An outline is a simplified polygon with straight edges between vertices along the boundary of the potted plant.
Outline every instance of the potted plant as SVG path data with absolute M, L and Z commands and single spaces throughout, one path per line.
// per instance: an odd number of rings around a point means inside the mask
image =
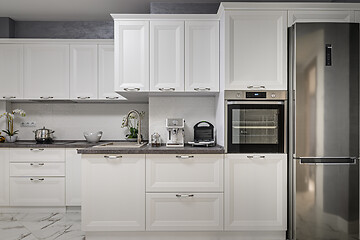
M 27 116 L 26 115 L 25 111 L 24 111 L 21 109 L 16 109 L 11 112 L 6 112 L 1 115 L 0 114 L 0 118 L 2 117 L 6 117 L 6 130 L 1 130 L 6 134 L 5 138 L 6 142 L 14 142 L 17 140 L 17 136 L 16 135 L 18 132 L 18 130 L 14 130 L 14 119 L 15 115 L 19 115 L 23 117 Z
M 122 128 L 127 127 L 130 133 L 125 135 L 128 140 L 136 140 L 138 135 L 138 122 L 137 117 L 135 114 L 131 114 L 129 117 L 129 121 L 127 126 L 125 126 L 125 124 L 126 116 L 124 116 L 122 123 Z M 140 114 L 142 120 L 145 114 L 145 113 L 143 110 Z

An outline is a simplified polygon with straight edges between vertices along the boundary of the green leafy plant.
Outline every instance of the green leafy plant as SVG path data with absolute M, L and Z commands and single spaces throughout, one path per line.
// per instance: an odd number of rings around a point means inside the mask
M 0 114 L 0 118 L 5 117 L 6 117 L 6 124 L 7 128 L 6 130 L 2 130 L 2 132 L 6 133 L 9 136 L 13 136 L 17 134 L 19 130 L 14 130 L 14 119 L 15 115 L 19 115 L 23 117 L 27 116 L 26 115 L 25 111 L 24 111 L 21 109 L 16 109 L 11 112 L 6 112 L 1 115 Z
M 126 117 L 125 115 L 122 121 L 122 128 L 123 128 L 127 127 L 130 133 L 125 136 L 129 139 L 136 139 L 138 135 L 138 122 L 137 115 L 133 113 L 131 115 L 130 113 L 129 119 L 128 126 L 125 126 Z M 142 119 L 144 118 L 145 112 L 143 111 L 141 112 L 140 113 L 140 118 Z

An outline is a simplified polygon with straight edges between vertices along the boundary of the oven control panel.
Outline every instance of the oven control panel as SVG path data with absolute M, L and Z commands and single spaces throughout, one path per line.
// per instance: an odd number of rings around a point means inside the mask
M 225 99 L 228 100 L 286 100 L 287 98 L 287 91 L 280 90 L 266 91 L 254 91 L 238 90 L 240 91 L 234 90 L 225 90 Z

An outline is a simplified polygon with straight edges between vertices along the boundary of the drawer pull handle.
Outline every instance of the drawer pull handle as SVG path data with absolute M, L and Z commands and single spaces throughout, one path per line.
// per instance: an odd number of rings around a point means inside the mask
M 175 91 L 175 88 L 159 88 L 160 91 Z
M 31 166 L 44 166 L 44 163 L 40 163 L 36 164 L 34 163 L 30 163 Z
M 106 155 L 105 157 L 104 155 L 104 158 L 109 159 L 119 159 L 123 157 L 119 155 L 117 156 L 110 156 Z
M 194 197 L 194 194 L 176 194 L 176 197 L 179 198 L 190 198 Z
M 263 155 L 250 155 L 248 156 L 247 157 L 247 158 L 252 159 L 263 159 L 266 157 Z
M 210 91 L 211 89 L 207 87 L 205 88 L 194 88 L 194 90 L 199 92 L 202 91 Z
M 79 96 L 78 95 L 77 99 L 85 100 L 86 99 L 90 99 L 90 97 L 88 96 L 83 97 Z
M 31 148 L 30 151 L 35 152 L 41 152 L 45 150 L 46 149 L 41 148 L 35 149 L 36 148 Z
M 49 96 L 41 96 L 40 99 L 45 99 L 43 100 L 52 99 L 55 97 Z
M 118 99 L 120 98 L 116 96 L 112 97 L 106 96 L 106 99 L 113 100 Z
M 13 96 L 3 96 L 3 99 L 15 99 L 17 97 Z
M 40 178 L 34 179 L 35 178 L 30 178 L 31 181 L 44 181 L 45 179 L 44 178 Z
M 258 86 L 251 85 L 246 87 L 249 89 L 265 89 L 266 87 L 262 85 Z
M 125 91 L 130 91 L 128 92 L 133 91 L 140 91 L 140 88 L 124 88 Z
M 190 155 L 185 155 L 187 156 L 181 155 L 177 155 L 176 158 L 183 159 L 187 159 L 194 158 L 194 156 Z

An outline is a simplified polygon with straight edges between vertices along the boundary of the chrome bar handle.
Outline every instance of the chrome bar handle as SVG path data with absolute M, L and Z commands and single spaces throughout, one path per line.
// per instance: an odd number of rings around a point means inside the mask
M 44 178 L 40 178 L 34 179 L 36 178 L 30 178 L 30 181 L 42 181 L 46 180 Z
M 30 148 L 30 151 L 35 152 L 41 152 L 45 150 L 44 148 Z
M 194 90 L 199 92 L 204 91 L 209 91 L 212 89 L 208 87 L 205 88 L 194 88 Z
M 175 196 L 178 198 L 190 198 L 194 197 L 194 194 L 176 194 Z
M 194 158 L 194 156 L 192 155 L 177 155 L 176 158 L 183 159 L 187 159 Z
M 15 99 L 17 97 L 13 96 L 3 96 L 3 99 Z
M 123 88 L 124 90 L 129 92 L 136 91 L 140 91 L 140 88 Z
M 338 165 L 356 165 L 358 160 L 358 158 L 356 157 L 340 157 L 338 158 L 295 158 L 293 159 L 298 159 L 300 164 L 303 165 L 327 165 L 331 166 Z
M 118 99 L 120 98 L 116 96 L 112 97 L 106 96 L 106 99 L 113 100 Z
M 44 163 L 40 163 L 34 164 L 36 163 L 30 163 L 31 166 L 42 166 L 46 165 Z
M 115 156 L 113 155 L 105 155 L 104 158 L 109 159 L 119 159 L 123 157 L 120 155 Z
M 247 158 L 252 159 L 265 159 L 266 156 L 262 155 L 248 155 Z
M 53 99 L 55 97 L 49 96 L 42 96 L 39 98 L 45 100 L 49 99 Z
M 159 88 L 160 91 L 166 92 L 171 91 L 175 91 L 175 88 Z
M 78 95 L 77 99 L 85 100 L 86 99 L 90 99 L 90 97 L 88 96 L 83 97 L 79 96 Z
M 249 89 L 263 89 L 267 88 L 263 85 L 250 85 L 246 87 Z

